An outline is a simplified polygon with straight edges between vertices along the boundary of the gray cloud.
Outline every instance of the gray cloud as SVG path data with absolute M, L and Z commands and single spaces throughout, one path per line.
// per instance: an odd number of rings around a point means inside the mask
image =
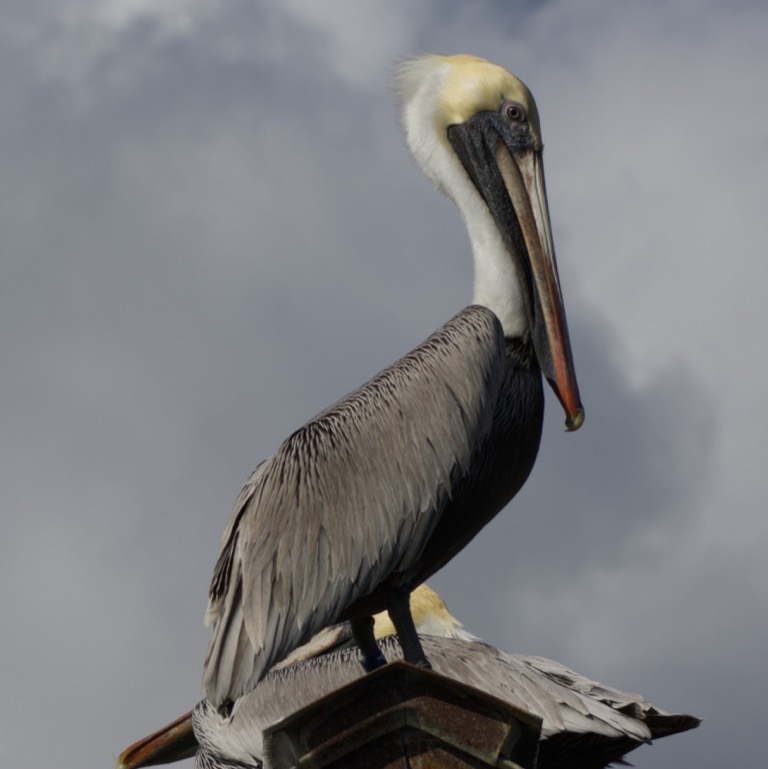
M 636 753 L 638 767 L 754 765 L 763 753 L 753 715 L 761 703 L 759 671 L 768 627 L 764 594 L 764 423 L 753 403 L 764 372 L 758 311 L 762 303 L 764 220 L 757 208 L 768 154 L 761 86 L 765 10 L 748 4 L 702 13 L 689 4 L 618 7 L 598 2 L 578 9 L 553 0 L 511 14 L 507 3 L 424 3 L 415 17 L 409 5 L 332 3 L 327 16 L 298 1 L 286 5 L 174 3 L 161 10 L 138 2 L 11 4 L 0 59 L 4 89 L 0 341 L 3 357 L 0 554 L 5 696 L 0 708 L 0 764 L 33 767 L 52 754 L 61 766 L 104 766 L 131 740 L 166 722 L 196 701 L 207 634 L 201 626 L 207 584 L 228 509 L 250 469 L 295 427 L 409 349 L 471 299 L 467 240 L 455 212 L 420 177 L 399 135 L 387 77 L 394 58 L 421 50 L 472 51 L 512 67 L 533 86 L 544 118 L 551 209 L 588 421 L 580 433 L 564 436 L 558 405 L 550 398 L 542 451 L 531 481 L 507 510 L 436 581 L 452 608 L 470 628 L 503 648 L 549 654 L 607 683 L 641 691 L 661 706 L 689 710 L 708 719 L 701 730 Z

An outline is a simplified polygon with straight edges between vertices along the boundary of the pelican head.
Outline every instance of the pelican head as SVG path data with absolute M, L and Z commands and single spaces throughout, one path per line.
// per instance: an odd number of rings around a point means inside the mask
M 536 103 L 526 85 L 502 67 L 476 57 L 428 55 L 402 63 L 397 69 L 396 82 L 403 106 L 403 121 L 410 149 L 429 179 L 457 204 L 468 228 L 475 261 L 474 302 L 492 309 L 501 322 L 506 337 L 530 337 L 540 368 L 565 409 L 567 430 L 577 430 L 585 418 L 577 386 L 553 246 L 543 170 L 541 131 Z
M 451 613 L 439 594 L 424 583 L 415 588 L 410 595 L 410 607 L 415 626 L 419 635 L 427 635 L 448 638 L 457 638 L 469 641 L 479 641 L 480 639 L 465 629 L 462 623 Z M 374 633 L 377 640 L 397 633 L 396 629 L 387 611 L 374 615 Z

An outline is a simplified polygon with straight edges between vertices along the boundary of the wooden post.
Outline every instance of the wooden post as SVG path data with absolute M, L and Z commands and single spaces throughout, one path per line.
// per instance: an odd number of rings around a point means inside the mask
M 542 720 L 485 693 L 441 675 L 398 661 L 389 664 L 330 694 L 277 723 L 264 732 L 265 769 L 488 769 L 535 769 Z

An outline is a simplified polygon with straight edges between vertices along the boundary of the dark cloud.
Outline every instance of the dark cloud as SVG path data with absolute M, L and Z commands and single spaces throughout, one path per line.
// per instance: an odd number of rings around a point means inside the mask
M 624 243 L 640 256 L 648 245 L 641 228 L 625 238 L 621 211 L 656 205 L 621 141 L 622 121 L 587 153 L 601 92 L 628 111 L 618 71 L 635 52 L 619 15 L 567 12 L 556 2 L 528 4 L 513 17 L 506 4 L 425 3 L 420 12 L 356 10 L 367 24 L 351 36 L 302 4 L 233 3 L 214 12 L 195 10 L 187 28 L 150 10 L 107 25 L 93 13 L 15 4 L 0 57 L 5 106 L 0 132 L 4 161 L 0 223 L 3 241 L 0 317 L 4 401 L 0 458 L 4 504 L 0 540 L 0 587 L 5 629 L 3 677 L 9 693 L 0 709 L 0 764 L 38 766 L 42 753 L 29 751 L 44 724 L 62 766 L 102 766 L 132 739 L 155 728 L 195 703 L 207 634 L 200 624 L 217 542 L 236 492 L 252 468 L 294 428 L 405 352 L 470 300 L 468 242 L 456 212 L 430 189 L 405 151 L 387 81 L 393 59 L 419 50 L 472 51 L 521 68 L 547 116 L 547 157 L 553 214 L 587 423 L 576 435 L 563 435 L 561 411 L 551 396 L 539 464 L 520 495 L 435 582 L 467 626 L 504 648 L 551 655 L 607 683 L 641 691 L 662 706 L 689 710 L 708 719 L 703 730 L 637 753 L 637 766 L 755 764 L 758 756 L 759 668 L 767 623 L 755 552 L 728 535 L 759 516 L 759 501 L 723 513 L 739 523 L 720 525 L 712 506 L 748 459 L 733 453 L 733 427 L 725 417 L 738 399 L 701 376 L 711 359 L 682 355 L 673 323 L 703 294 L 740 311 L 711 274 L 672 312 L 658 300 L 675 296 L 687 244 L 670 246 L 670 268 L 662 271 L 622 261 Z M 740 29 L 736 15 L 719 33 L 702 16 L 682 47 L 659 47 L 672 91 L 692 82 L 683 57 L 678 75 L 670 51 L 695 58 Z M 636 332 L 611 305 L 610 278 L 621 273 L 636 296 L 656 303 L 667 337 L 649 323 Z M 640 14 L 643 50 L 675 34 L 659 8 Z M 628 164 L 620 185 L 590 162 L 610 140 L 607 166 Z M 742 359 L 751 339 L 744 332 L 716 360 Z M 638 340 L 659 352 L 638 377 Z M 689 220 L 676 218 L 649 240 L 669 239 Z M 585 66 L 592 86 L 579 94 L 572 87 Z M 699 152 L 668 177 L 670 184 L 702 156 Z M 685 189 L 700 211 L 712 197 Z M 700 265 L 716 258 L 697 240 Z M 601 80 L 605 60 L 612 60 L 618 74 Z M 681 195 L 677 186 L 664 194 L 671 204 Z M 762 157 L 754 140 L 752 174 Z M 587 196 L 587 175 L 601 193 Z M 664 277 L 666 294 L 650 291 Z M 733 734 L 736 747 L 714 735 Z

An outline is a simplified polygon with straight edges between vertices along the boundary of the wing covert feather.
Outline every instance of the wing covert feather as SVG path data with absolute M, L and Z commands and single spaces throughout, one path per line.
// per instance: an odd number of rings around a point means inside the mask
M 238 499 L 222 539 L 220 555 L 214 574 L 206 620 L 213 625 L 203 682 L 207 698 L 217 704 L 250 690 L 272 666 L 323 627 L 335 621 L 352 602 L 365 596 L 392 573 L 407 572 L 419 557 L 457 480 L 468 471 L 473 451 L 488 435 L 503 375 L 505 358 L 503 334 L 496 316 L 484 307 L 467 307 L 413 351 L 292 434 L 272 457 L 257 467 Z

